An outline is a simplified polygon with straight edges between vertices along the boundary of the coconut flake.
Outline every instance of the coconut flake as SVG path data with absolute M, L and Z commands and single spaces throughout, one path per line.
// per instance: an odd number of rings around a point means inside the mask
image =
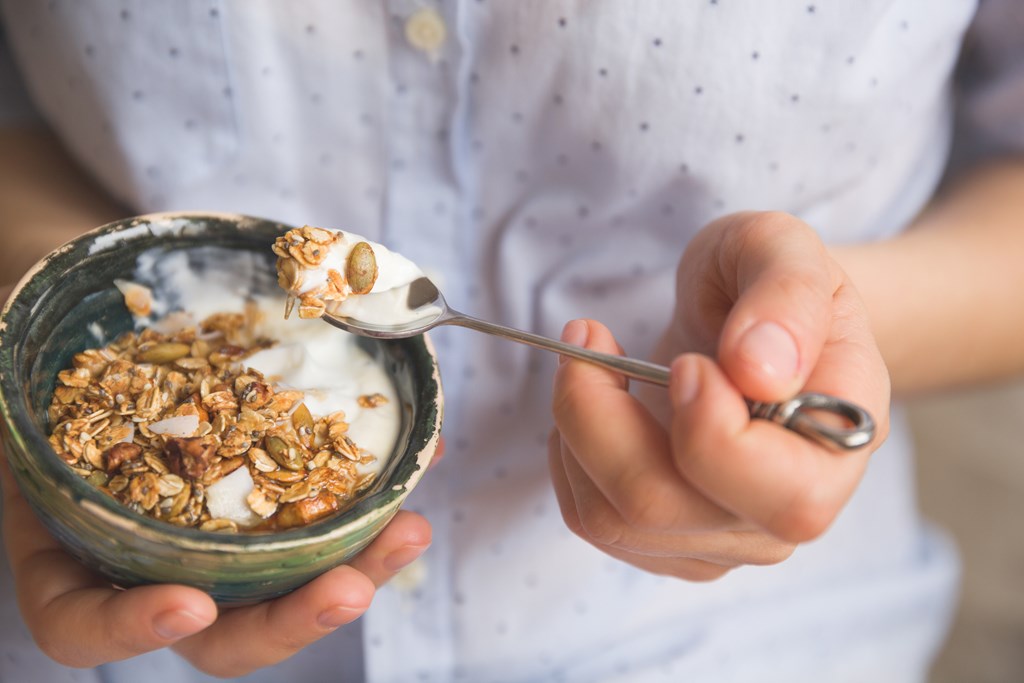
M 247 497 L 254 488 L 254 484 L 247 467 L 243 465 L 230 474 L 206 488 L 206 496 L 207 508 L 214 519 L 220 518 L 232 520 L 241 526 L 251 526 L 261 521 L 260 517 L 254 513 L 247 503 Z
M 190 437 L 195 433 L 199 426 L 199 416 L 194 414 L 170 417 L 153 423 L 148 425 L 149 430 L 156 434 L 164 435 L 174 437 Z
M 119 441 L 119 443 L 133 443 L 134 439 L 135 431 L 135 426 L 133 422 L 128 422 L 126 425 L 128 429 L 128 433 L 124 438 Z

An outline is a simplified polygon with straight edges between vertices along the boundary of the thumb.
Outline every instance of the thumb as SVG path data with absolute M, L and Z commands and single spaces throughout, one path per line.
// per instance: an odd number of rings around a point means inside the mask
M 732 381 L 749 398 L 762 401 L 779 401 L 791 397 L 803 387 L 816 364 L 829 333 L 833 315 L 833 298 L 842 283 L 842 274 L 813 230 L 801 221 L 785 214 L 748 214 L 735 239 L 725 240 L 723 248 L 736 250 L 734 254 L 726 254 L 726 262 L 734 263 L 738 297 L 725 322 L 719 344 L 719 362 Z

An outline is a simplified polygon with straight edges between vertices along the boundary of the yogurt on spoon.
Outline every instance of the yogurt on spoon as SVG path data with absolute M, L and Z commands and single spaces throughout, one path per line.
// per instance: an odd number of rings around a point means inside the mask
M 409 259 L 355 233 L 305 226 L 290 230 L 274 242 L 273 251 L 278 256 L 277 267 L 279 285 L 289 294 L 286 318 L 292 311 L 297 300 L 299 318 L 320 318 L 331 304 L 333 314 L 362 319 L 368 316 L 386 316 L 390 307 L 379 304 L 401 292 L 403 287 L 423 275 L 423 271 Z M 375 305 L 369 306 L 360 301 L 360 295 L 373 295 Z M 398 311 L 405 307 L 394 307 Z

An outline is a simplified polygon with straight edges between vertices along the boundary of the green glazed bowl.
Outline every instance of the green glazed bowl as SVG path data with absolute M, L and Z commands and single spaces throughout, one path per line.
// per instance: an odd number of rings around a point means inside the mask
M 39 518 L 73 556 L 121 587 L 153 583 L 180 583 L 200 588 L 222 603 L 246 603 L 269 599 L 295 589 L 333 567 L 351 559 L 381 531 L 422 476 L 438 445 L 443 408 L 439 371 L 432 346 L 425 336 L 390 342 L 358 340 L 389 372 L 402 403 L 403 422 L 396 448 L 374 487 L 352 506 L 335 515 L 302 528 L 259 534 L 224 534 L 179 527 L 135 513 L 80 479 L 57 457 L 48 442 L 47 411 L 58 371 L 69 366 L 73 354 L 98 344 L 88 329 L 94 322 L 112 338 L 133 326 L 113 279 L 130 279 L 138 254 L 151 249 L 175 250 L 208 245 L 251 251 L 266 256 L 268 272 L 273 273 L 272 241 L 291 226 L 256 218 L 222 214 L 153 214 L 122 220 L 97 229 L 61 247 L 37 264 L 16 287 L 0 316 L 0 408 L 4 446 L 14 478 Z M 253 275 L 266 281 L 266 271 Z

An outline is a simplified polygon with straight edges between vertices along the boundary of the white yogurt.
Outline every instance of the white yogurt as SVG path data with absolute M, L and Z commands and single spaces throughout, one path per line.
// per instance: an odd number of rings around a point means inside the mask
M 354 337 L 318 320 L 281 320 L 282 299 L 277 298 L 267 302 L 276 316 L 265 317 L 265 335 L 280 341 L 277 345 L 247 358 L 246 363 L 280 385 L 305 391 L 304 403 L 314 416 L 323 416 L 339 410 L 344 411 L 349 425 L 349 434 L 355 443 L 375 456 L 376 460 L 362 471 L 378 472 L 390 454 L 397 439 L 401 421 L 400 403 L 392 383 L 383 368 L 368 353 L 357 346 Z M 388 402 L 373 408 L 361 408 L 358 403 L 358 396 L 381 393 Z

